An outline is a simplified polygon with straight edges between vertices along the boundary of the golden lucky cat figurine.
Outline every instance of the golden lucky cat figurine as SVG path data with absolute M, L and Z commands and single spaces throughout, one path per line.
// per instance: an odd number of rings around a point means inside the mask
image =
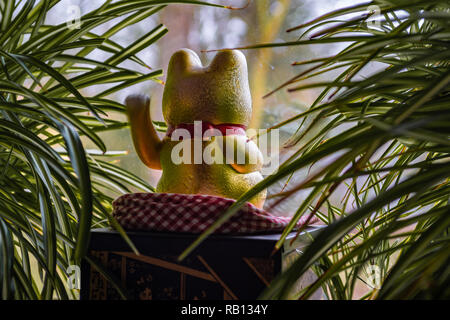
M 150 168 L 162 170 L 162 175 L 157 186 L 157 192 L 192 194 L 204 194 L 236 199 L 263 179 L 260 170 L 263 164 L 263 157 L 256 144 L 246 136 L 245 129 L 250 120 L 252 110 L 246 59 L 240 51 L 230 50 L 218 52 L 210 65 L 204 67 L 196 53 L 188 49 L 183 49 L 173 54 L 169 63 L 162 108 L 164 118 L 168 126 L 166 136 L 160 140 L 150 118 L 149 99 L 146 95 L 129 95 L 125 102 L 135 148 L 140 159 Z M 174 131 L 193 133 L 201 120 L 200 135 L 186 137 L 180 141 L 174 141 Z M 198 155 L 212 149 L 216 150 L 212 154 L 214 158 L 222 161 L 198 161 Z M 266 195 L 265 190 L 249 201 L 262 209 Z M 202 136 L 210 128 L 224 135 L 217 134 L 207 139 Z M 181 142 L 182 152 L 174 152 L 180 149 Z M 185 160 L 180 162 L 180 157 Z

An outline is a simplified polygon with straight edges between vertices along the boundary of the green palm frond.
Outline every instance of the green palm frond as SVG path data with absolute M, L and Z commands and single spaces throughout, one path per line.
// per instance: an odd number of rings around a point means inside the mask
M 300 184 L 288 186 L 287 190 L 275 196 L 282 200 L 292 196 L 296 191 L 310 189 L 309 196 L 300 203 L 291 223 L 285 230 L 277 245 L 278 249 L 300 217 L 316 215 L 327 225 L 296 262 L 282 275 L 275 280 L 264 294 L 263 298 L 308 298 L 319 288 L 324 288 L 329 298 L 350 299 L 354 297 L 356 282 L 367 281 L 369 267 L 377 267 L 381 287 L 368 290 L 364 298 L 397 299 L 420 298 L 449 298 L 450 222 L 450 154 L 450 68 L 450 6 L 448 1 L 387 1 L 375 0 L 370 2 L 334 11 L 289 30 L 307 29 L 298 41 L 251 45 L 239 49 L 269 49 L 274 47 L 345 43 L 346 47 L 335 55 L 294 63 L 294 68 L 305 68 L 302 72 L 287 81 L 268 94 L 286 88 L 291 92 L 319 87 L 325 88 L 308 110 L 280 124 L 301 123 L 306 118 L 312 118 L 308 127 L 301 127 L 287 144 L 295 152 L 274 174 L 269 176 L 239 199 L 221 218 L 183 253 L 180 258 L 184 257 L 214 230 L 257 193 L 278 181 L 331 155 L 335 155 L 336 159 Z M 318 279 L 303 291 L 292 294 L 293 283 L 312 267 L 318 275 Z M 367 11 L 369 6 L 378 6 L 381 15 L 379 27 L 372 26 L 373 13 Z M 323 77 L 323 73 L 336 70 L 340 73 L 331 81 L 310 82 L 316 77 Z M 364 71 L 370 66 L 377 67 L 368 75 Z
M 177 3 L 199 4 L 224 7 L 201 1 L 106 1 L 98 8 L 81 16 L 77 28 L 65 22 L 58 25 L 45 24 L 47 15 L 61 1 L 57 0 L 24 1 L 2 0 L 0 4 L 0 257 L 0 294 L 2 299 L 66 299 L 76 297 L 76 291 L 69 288 L 66 283 L 68 266 L 79 264 L 86 253 L 91 227 L 112 224 L 134 248 L 125 233 L 111 215 L 111 195 L 131 191 L 133 187 L 150 193 L 154 188 L 146 182 L 104 159 L 115 154 L 108 151 L 98 133 L 125 127 L 126 123 L 106 118 L 109 111 L 124 113 L 123 105 L 107 97 L 113 93 L 126 87 L 143 81 L 152 80 L 160 82 L 161 69 L 144 73 L 120 66 L 122 62 L 129 60 L 147 68 L 146 64 L 135 54 L 154 43 L 168 32 L 164 25 L 159 25 L 134 42 L 124 47 L 113 41 L 111 37 L 120 31 L 157 13 L 168 4 Z M 85 97 L 81 90 L 99 84 L 111 84 L 105 89 L 97 93 L 95 97 Z M 103 34 L 97 34 L 94 29 L 119 17 L 123 17 Z M 97 60 L 88 55 L 95 50 L 108 54 L 109 58 L 104 61 Z M 81 139 L 90 140 L 98 150 L 85 150 Z M 100 268 L 96 261 L 88 260 L 96 269 Z

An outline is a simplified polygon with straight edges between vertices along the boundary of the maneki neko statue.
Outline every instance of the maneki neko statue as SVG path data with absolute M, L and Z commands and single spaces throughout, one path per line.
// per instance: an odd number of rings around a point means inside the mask
M 235 201 L 262 180 L 263 155 L 246 129 L 251 117 L 251 101 L 245 56 L 236 50 L 219 51 L 208 66 L 202 66 L 199 57 L 191 50 L 184 49 L 175 53 L 170 60 L 162 104 L 163 115 L 168 127 L 162 140 L 158 136 L 150 116 L 149 99 L 146 95 L 129 95 L 125 102 L 135 148 L 141 160 L 150 168 L 163 170 L 155 192 L 123 194 L 113 201 L 113 220 L 130 233 L 130 238 L 141 253 L 137 255 L 124 248 L 123 238 L 117 232 L 98 230 L 92 238 L 102 255 L 106 268 L 114 261 L 119 261 L 123 286 L 137 299 L 256 299 L 289 258 L 305 245 L 306 240 L 292 241 L 274 254 L 273 249 L 282 230 L 292 222 L 289 217 L 273 215 L 263 209 L 266 193 L 262 192 L 245 203 Z M 209 239 L 204 239 L 205 245 L 194 244 L 198 234 L 203 234 Z M 311 221 L 311 217 L 302 217 L 295 225 L 299 227 Z M 142 282 L 135 279 L 147 279 Z
M 173 54 L 169 64 L 162 105 L 163 115 L 168 127 L 165 137 L 160 140 L 152 123 L 149 108 L 149 98 L 144 95 L 129 95 L 125 102 L 135 148 L 141 160 L 150 168 L 162 170 L 162 175 L 157 186 L 157 192 L 172 194 L 199 194 L 216 196 L 235 200 L 263 179 L 260 170 L 263 164 L 263 157 L 255 142 L 247 137 L 246 130 L 251 118 L 252 104 L 248 80 L 247 66 L 245 57 L 240 51 L 234 50 L 219 51 L 208 66 L 203 66 L 198 56 L 192 50 L 184 49 Z M 266 195 L 264 191 L 249 201 L 257 207 L 262 208 Z M 213 162 L 203 156 L 212 150 Z

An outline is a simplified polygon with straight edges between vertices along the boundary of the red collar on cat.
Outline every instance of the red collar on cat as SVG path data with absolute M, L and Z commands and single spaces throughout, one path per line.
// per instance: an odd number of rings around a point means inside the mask
M 196 136 L 203 137 L 219 136 L 234 135 L 246 135 L 246 126 L 238 124 L 225 123 L 221 124 L 213 124 L 208 122 L 202 121 L 196 121 L 193 123 L 182 123 L 175 126 L 169 126 L 166 132 L 166 136 L 171 137 L 175 130 L 185 129 L 177 131 L 177 135 L 181 140 L 186 132 L 184 130 L 188 131 L 191 138 Z

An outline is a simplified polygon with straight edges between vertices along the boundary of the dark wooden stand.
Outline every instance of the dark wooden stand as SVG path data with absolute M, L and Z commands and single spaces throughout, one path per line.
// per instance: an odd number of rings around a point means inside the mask
M 117 232 L 106 229 L 93 229 L 89 251 L 89 259 L 108 272 L 124 289 L 129 299 L 167 299 L 182 300 L 205 299 L 256 299 L 275 276 L 281 272 L 301 254 L 303 247 L 319 232 L 319 228 L 309 228 L 290 245 L 291 240 L 296 234 L 291 234 L 281 250 L 271 255 L 275 244 L 281 234 L 241 235 L 212 235 L 199 246 L 191 255 L 181 262 L 177 262 L 178 255 L 196 239 L 197 235 L 147 232 L 128 232 L 129 236 L 142 255 L 136 256 Z M 120 299 L 121 297 L 112 283 L 87 261 L 83 261 L 82 268 L 81 299 L 88 300 Z M 312 282 L 315 277 L 311 270 L 296 285 L 297 289 Z M 314 298 L 321 298 L 321 292 L 317 292 Z

